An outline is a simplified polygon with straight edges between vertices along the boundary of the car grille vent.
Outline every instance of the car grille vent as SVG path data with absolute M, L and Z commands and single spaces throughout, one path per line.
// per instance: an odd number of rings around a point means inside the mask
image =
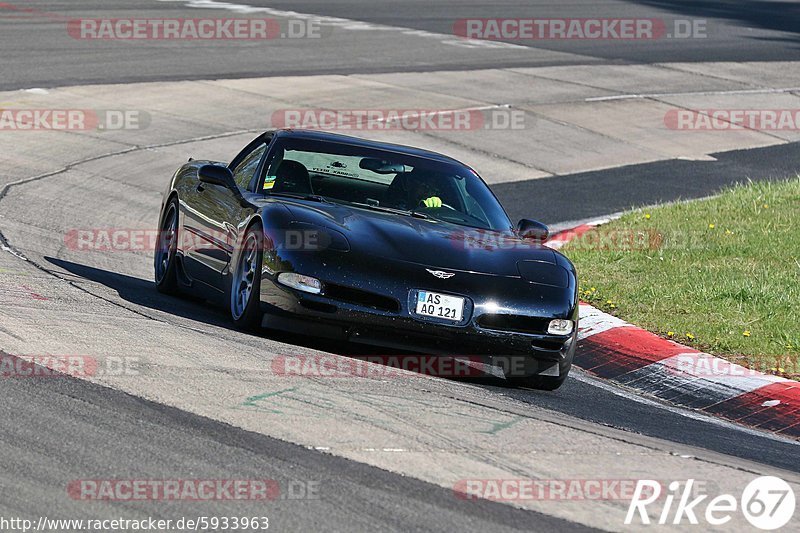
M 478 326 L 489 329 L 535 334 L 546 334 L 547 327 L 549 320 L 545 318 L 541 318 L 509 314 L 483 314 L 477 320 Z
M 378 310 L 396 313 L 400 312 L 400 305 L 395 299 L 366 291 L 362 290 L 335 284 L 325 283 L 324 295 L 329 298 L 353 304 L 360 305 Z

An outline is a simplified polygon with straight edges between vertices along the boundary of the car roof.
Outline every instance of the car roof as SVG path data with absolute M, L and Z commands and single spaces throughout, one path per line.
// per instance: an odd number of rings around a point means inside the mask
M 435 152 L 403 145 L 370 140 L 346 135 L 332 133 L 324 131 L 297 129 L 280 129 L 275 131 L 275 134 L 280 137 L 323 141 L 346 144 L 365 148 L 382 150 L 424 158 L 447 163 L 455 163 L 464 166 L 468 166 L 463 163 L 451 157 Z

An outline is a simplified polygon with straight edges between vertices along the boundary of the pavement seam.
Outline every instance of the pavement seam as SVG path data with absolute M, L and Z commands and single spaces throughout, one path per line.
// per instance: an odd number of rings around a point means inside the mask
M 796 91 L 800 90 L 798 87 L 781 87 L 779 88 L 761 88 L 733 90 L 720 90 L 692 91 L 657 93 L 625 93 L 613 96 L 591 97 L 584 99 L 585 102 L 594 102 L 611 101 L 631 99 L 641 99 L 671 97 L 686 96 L 715 96 L 738 95 L 782 94 L 791 94 L 796 96 Z
M 423 130 L 411 131 L 418 135 L 439 141 L 451 146 L 453 146 L 496 159 L 500 159 L 507 162 L 521 167 L 527 170 L 533 170 L 550 175 L 545 177 L 550 177 L 559 175 L 553 171 L 541 168 L 519 161 L 502 156 L 496 153 L 487 151 L 479 148 L 444 137 L 441 137 L 429 132 Z M 407 90 L 412 90 L 423 93 L 442 95 L 443 93 L 419 89 L 409 88 L 393 84 L 387 82 L 377 81 L 376 83 L 390 87 Z M 462 99 L 472 101 L 482 104 L 482 106 L 490 106 L 498 108 L 508 107 L 515 108 L 510 104 L 495 104 L 467 98 Z M 306 102 L 300 102 L 281 99 L 274 99 L 290 105 L 304 105 L 311 108 L 311 105 Z M 233 88 L 223 85 L 223 87 L 249 95 L 259 95 L 259 93 L 239 88 Z M 367 81 L 355 75 L 351 76 L 340 76 L 343 78 L 349 78 Z M 337 110 L 337 109 L 320 106 L 316 106 L 316 109 Z M 521 109 L 526 112 L 527 110 L 517 107 L 517 109 Z
M 506 68 L 481 68 L 466 70 L 442 71 L 451 73 L 468 72 L 478 75 L 483 72 L 490 72 L 494 71 L 512 73 L 520 76 L 529 77 L 535 77 L 570 85 L 582 86 L 584 87 L 607 91 L 609 89 L 571 81 L 567 81 L 515 70 L 516 67 L 508 67 Z M 374 82 L 397 88 L 416 91 L 422 93 L 436 94 L 442 96 L 454 96 L 449 93 L 431 89 L 430 87 L 423 89 L 394 84 L 386 81 L 373 79 L 369 76 L 376 76 L 373 74 L 354 74 L 347 77 L 353 77 L 361 80 Z M 548 103 L 536 104 L 537 105 L 562 104 L 571 104 L 583 102 L 586 99 L 580 98 L 573 100 L 560 100 Z M 463 98 L 469 100 L 475 99 L 459 96 L 459 98 Z M 479 99 L 474 101 L 480 102 Z
M 534 166 L 523 162 L 508 158 L 494 152 L 492 152 L 450 139 L 437 136 L 432 133 L 421 130 L 416 132 L 423 137 L 431 138 L 462 149 L 468 150 L 473 153 L 481 154 L 492 158 L 501 160 L 519 166 L 528 170 L 532 170 L 548 174 L 548 176 L 541 177 L 554 177 L 559 175 L 554 171 Z
M 541 120 L 545 120 L 573 130 L 585 132 L 638 150 L 650 152 L 657 156 L 669 159 L 673 157 L 668 153 L 662 152 L 630 141 L 624 137 L 617 137 L 601 131 L 595 130 L 577 123 L 573 123 L 553 118 L 541 113 L 532 110 L 528 108 L 523 108 L 526 112 L 531 114 Z
M 737 126 L 754 133 L 763 135 L 780 141 L 781 142 L 776 144 L 789 144 L 791 141 L 765 130 L 759 130 L 755 128 L 751 128 L 743 124 L 738 124 L 730 120 L 723 118 L 717 118 L 714 120 L 721 120 L 733 126 Z M 658 97 L 646 97 L 645 99 L 656 102 L 673 107 L 698 113 L 710 117 L 708 113 L 693 109 L 680 104 L 670 103 Z
M 759 84 L 753 83 L 749 81 L 744 81 L 711 74 L 704 72 L 699 72 L 692 70 L 678 68 L 677 65 L 665 63 L 654 63 L 652 65 L 665 70 L 677 72 L 681 74 L 689 74 L 699 76 L 704 78 L 729 82 L 752 86 L 755 88 L 767 88 L 769 87 Z
M 580 125 L 554 119 L 545 115 L 536 112 L 524 106 L 519 107 L 539 118 L 568 127 L 594 134 L 610 140 L 641 149 L 650 150 L 626 139 L 617 137 L 585 127 Z M 608 87 L 602 87 L 586 83 L 581 83 L 525 72 L 513 69 L 504 69 L 512 72 L 532 77 L 600 90 L 609 91 Z M 641 95 L 641 99 L 653 101 L 662 104 L 687 110 L 691 109 L 646 95 Z M 776 135 L 766 132 L 749 128 L 744 128 L 757 133 L 761 133 L 769 137 L 780 140 L 782 145 L 790 141 Z M 655 66 L 662 67 L 668 70 L 684 73 L 689 72 L 664 66 L 660 64 L 655 64 Z M 731 80 L 726 78 L 719 78 L 697 74 L 704 77 L 709 77 L 735 83 L 742 83 L 735 80 Z M 632 93 L 621 91 L 621 96 L 635 97 L 636 95 Z M 754 86 L 760 89 L 774 89 L 764 86 Z M 786 92 L 791 93 L 791 90 L 785 90 Z M 653 150 L 654 154 L 660 152 Z M 785 89 L 777 89 L 782 92 Z M 541 104 L 531 104 L 531 106 Z M 550 173 L 556 175 L 556 173 Z

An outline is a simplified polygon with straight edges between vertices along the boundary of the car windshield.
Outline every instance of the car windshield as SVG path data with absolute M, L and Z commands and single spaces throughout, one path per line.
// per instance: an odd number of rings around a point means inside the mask
M 453 162 L 443 162 L 391 151 L 373 149 L 336 142 L 302 139 L 278 139 L 270 155 L 260 187 L 265 194 L 313 196 L 366 209 L 382 209 L 403 214 L 414 215 L 482 229 L 507 230 L 512 226 L 503 209 L 483 181 L 469 167 Z

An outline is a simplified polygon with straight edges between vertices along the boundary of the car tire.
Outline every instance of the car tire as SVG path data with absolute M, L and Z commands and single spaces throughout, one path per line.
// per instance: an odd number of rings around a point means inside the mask
M 249 227 L 242 241 L 242 248 L 232 272 L 229 300 L 230 313 L 234 324 L 240 330 L 255 330 L 260 327 L 263 316 L 260 299 L 261 275 L 263 260 L 263 249 L 264 237 L 263 230 L 260 224 L 254 224 Z
M 154 260 L 154 275 L 156 288 L 160 293 L 174 295 L 179 292 L 177 276 L 177 264 L 178 224 L 179 211 L 177 198 L 173 197 L 165 210 L 155 247 Z

